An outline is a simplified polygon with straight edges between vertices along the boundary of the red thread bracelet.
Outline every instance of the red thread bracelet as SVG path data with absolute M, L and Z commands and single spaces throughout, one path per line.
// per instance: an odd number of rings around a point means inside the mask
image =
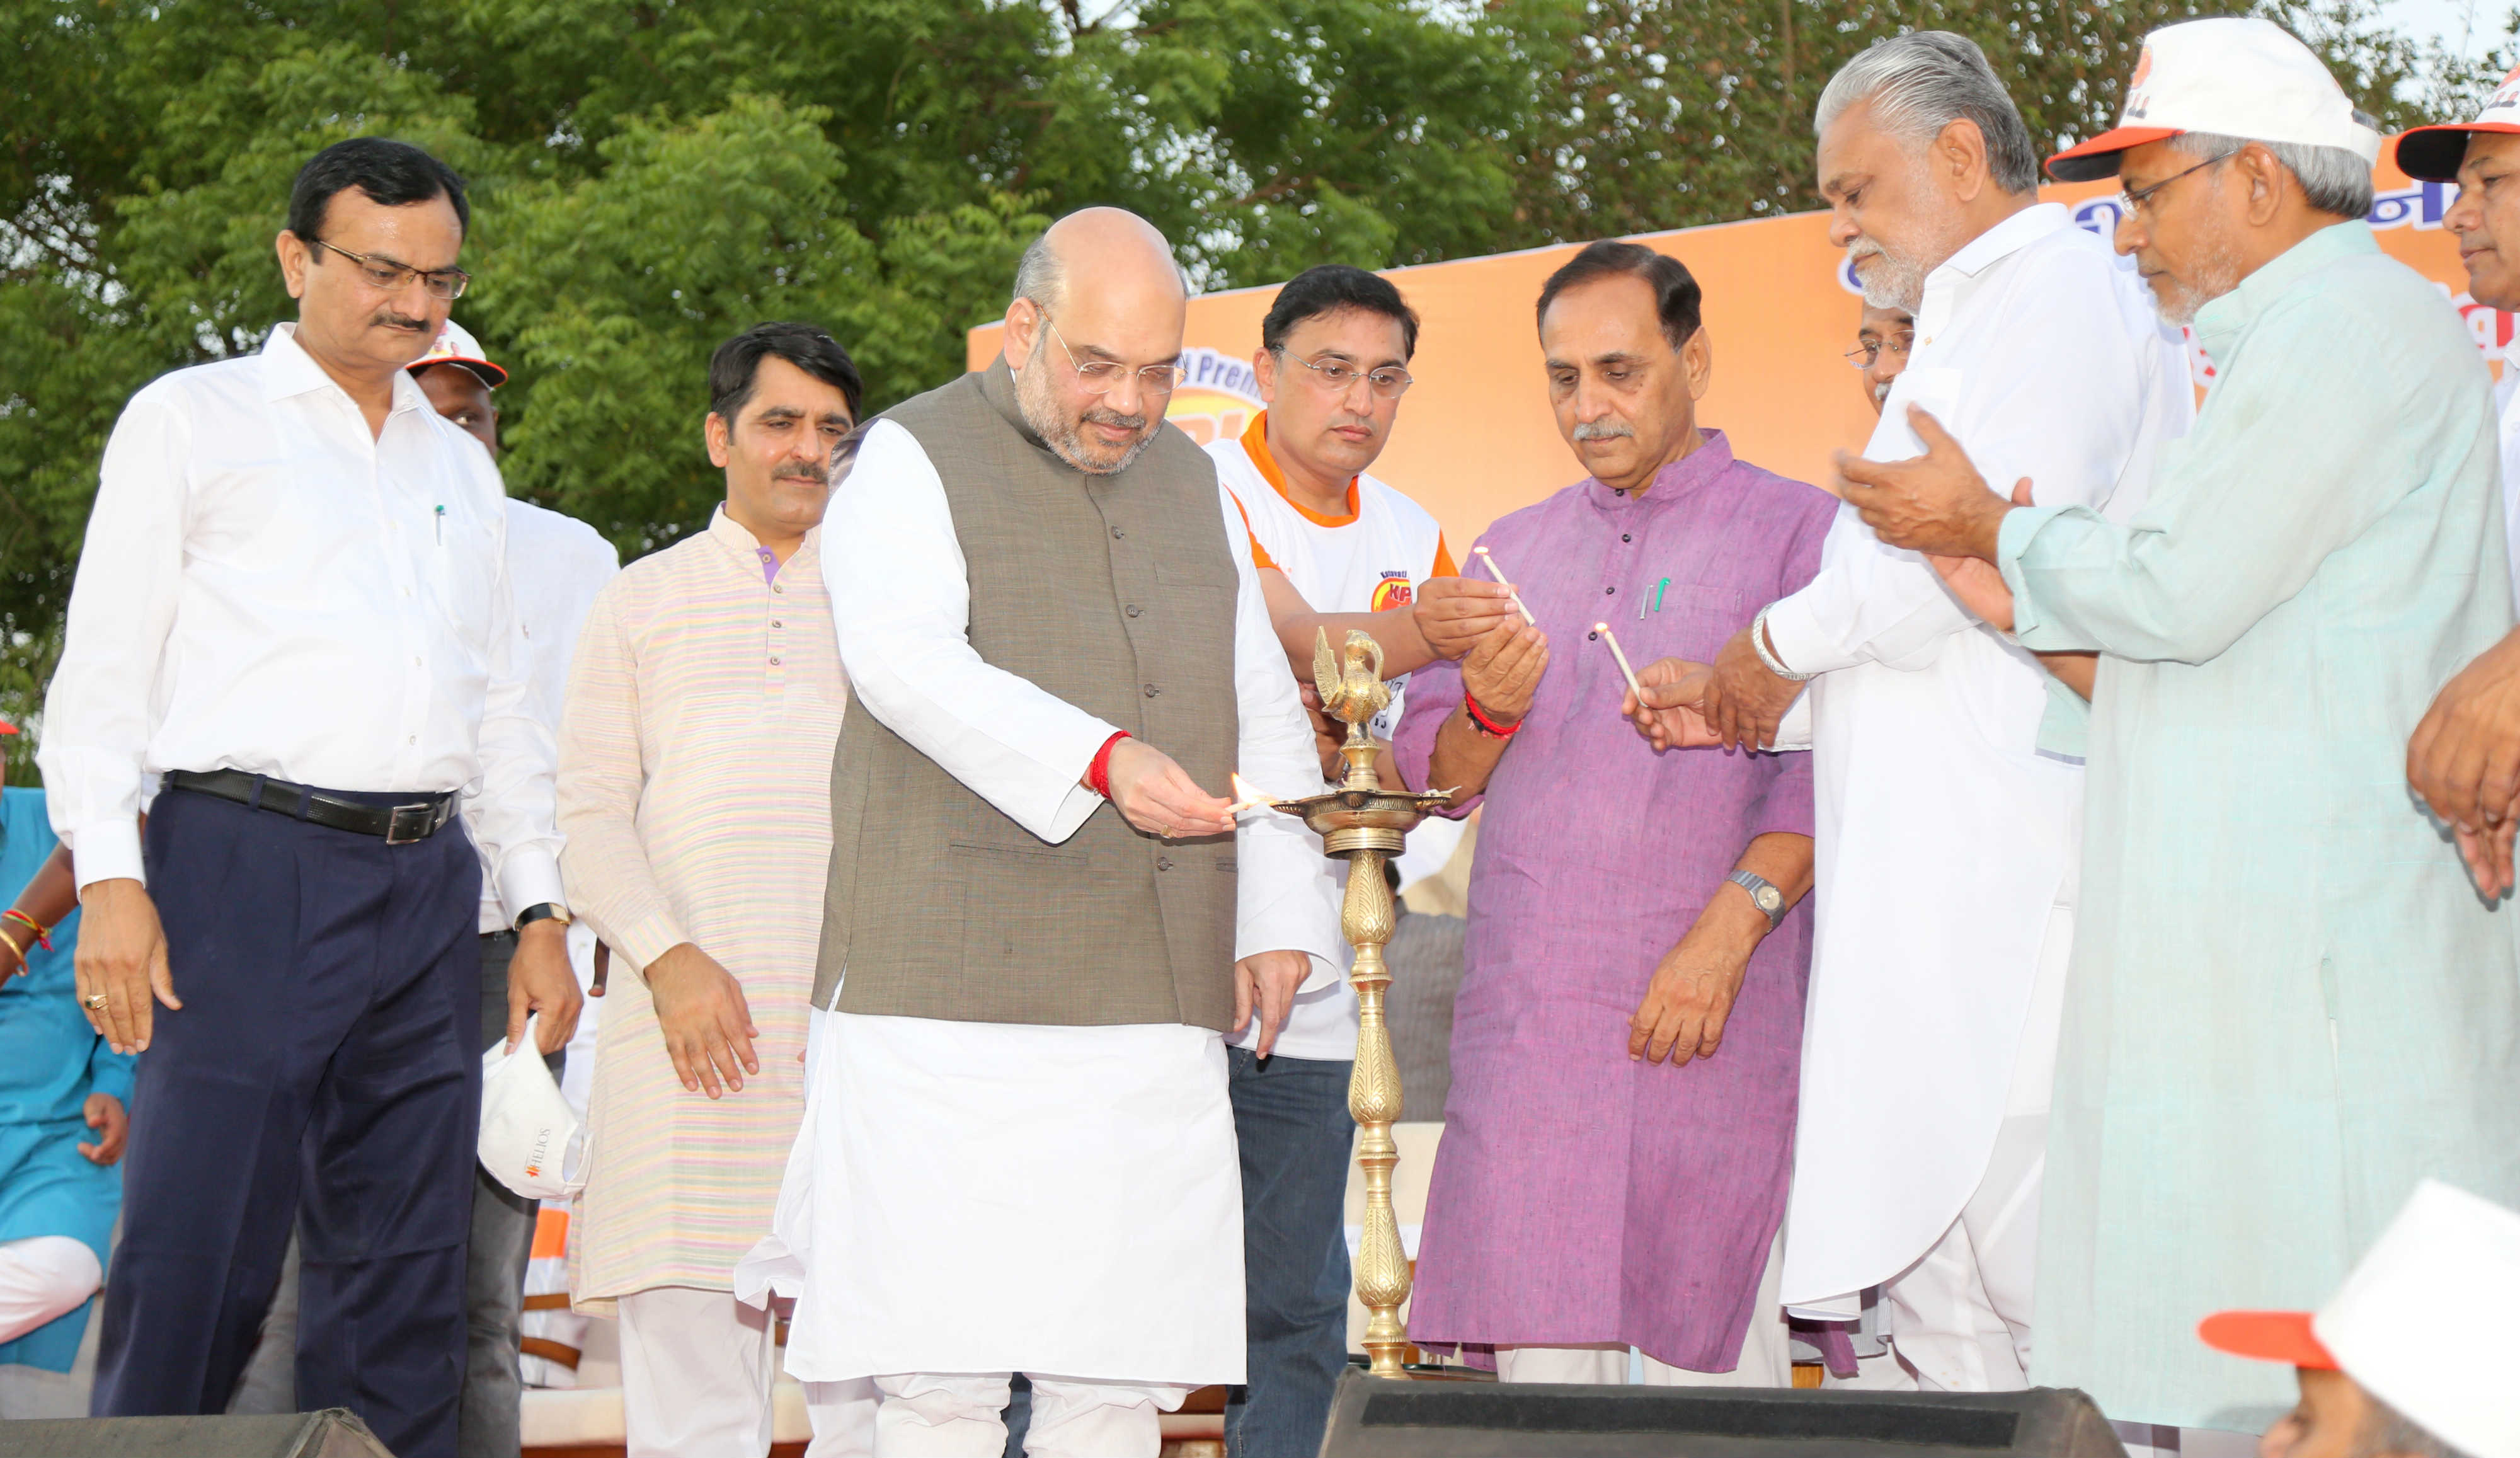
M 1117 731 L 1106 739 L 1093 757 L 1086 775 L 1086 787 L 1107 801 L 1112 797 L 1108 779 L 1109 759 L 1116 746 L 1122 741 L 1131 737 L 1127 731 Z
M 0 912 L 0 920 L 16 922 L 27 928 L 33 934 L 33 943 L 49 951 L 54 949 L 49 937 L 48 930 L 28 914 L 14 907 Z
M 1465 691 L 1462 705 L 1478 728 L 1490 737 L 1508 739 L 1518 732 L 1521 725 L 1520 720 L 1510 726 L 1499 726 L 1489 719 L 1476 704 L 1474 699 Z

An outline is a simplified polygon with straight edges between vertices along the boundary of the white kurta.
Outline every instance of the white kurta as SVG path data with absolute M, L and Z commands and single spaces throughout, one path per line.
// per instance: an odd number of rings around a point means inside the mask
M 1816 775 L 1818 907 L 1782 1297 L 1791 1305 L 1825 1303 L 1895 1276 L 1940 1240 L 1981 1181 L 2019 1056 L 2052 1058 L 2055 1026 L 2026 1027 L 2042 938 L 2054 909 L 2070 905 L 2080 765 L 2037 752 L 2048 679 L 2033 659 L 1965 613 L 1917 555 L 1885 547 L 1842 506 L 1814 582 L 1770 610 L 1770 637 L 1788 667 L 1822 673 L 1808 693 Z M 1864 454 L 1877 460 L 1921 454 L 1906 409 L 1920 404 L 1951 430 L 1997 490 L 2028 476 L 2039 503 L 2083 504 L 2120 520 L 2142 503 L 2157 444 L 2183 432 L 2193 412 L 2182 343 L 2161 327 L 2143 286 L 2058 205 L 2036 205 L 1980 235 L 1927 277 L 1913 353 Z
M 1027 1371 L 1080 1378 L 1200 1385 L 1242 1381 L 1244 1344 L 1239 1180 L 1222 1037 L 1181 1025 L 1061 1027 L 824 1013 L 810 1046 L 808 1105 L 770 1237 L 737 1270 L 739 1296 L 797 1295 L 787 1370 L 807 1383 L 914 1372 Z M 968 582 L 944 487 L 917 439 L 895 423 L 876 423 L 828 513 L 821 539 L 842 655 L 861 706 L 1028 830 L 1054 843 L 1070 836 L 1102 802 L 1077 781 L 1113 727 L 982 661 L 967 640 Z M 1287 817 L 1255 813 L 1239 829 L 1237 958 L 1282 948 L 1309 955 L 1314 988 L 1339 973 L 1336 907 L 1322 891 L 1319 839 Z M 1310 732 L 1272 627 L 1238 517 L 1220 488 L 1216 507 L 1240 577 L 1235 639 L 1240 771 L 1260 785 L 1309 786 L 1319 775 Z

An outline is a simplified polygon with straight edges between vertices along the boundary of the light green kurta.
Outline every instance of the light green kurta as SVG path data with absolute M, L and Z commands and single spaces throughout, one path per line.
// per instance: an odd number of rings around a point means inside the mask
M 2027 646 L 2103 653 L 2089 729 L 2085 869 L 2048 1153 L 2032 1381 L 2086 1389 L 2118 1420 L 2256 1430 L 2295 1400 L 2290 1371 L 2210 1352 L 2194 1337 L 2198 1319 L 2221 1308 L 2316 1309 L 2425 1174 L 2520 1206 L 2520 913 L 2485 905 L 2405 781 L 2406 743 L 2437 689 L 2512 624 L 2489 380 L 2478 351 L 2434 285 L 2382 254 L 2360 221 L 2321 229 L 2199 312 L 2195 330 L 2220 374 L 2188 436 L 2166 447 L 2147 508 L 2122 526 L 2078 509 L 2012 511 L 1998 552 Z

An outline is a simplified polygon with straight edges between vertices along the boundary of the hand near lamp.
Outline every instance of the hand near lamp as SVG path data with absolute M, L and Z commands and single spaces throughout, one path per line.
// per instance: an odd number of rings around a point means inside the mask
M 1469 576 L 1433 577 L 1423 583 L 1412 611 L 1418 630 L 1437 657 L 1458 661 L 1499 629 L 1520 621 L 1511 587 L 1502 582 Z

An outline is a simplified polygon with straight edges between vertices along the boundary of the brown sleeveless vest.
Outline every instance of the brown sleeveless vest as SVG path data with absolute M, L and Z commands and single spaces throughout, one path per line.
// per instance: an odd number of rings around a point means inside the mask
M 846 717 L 833 762 L 832 852 L 814 1005 L 858 1014 L 1030 1025 L 1189 1024 L 1223 1030 L 1231 1022 L 1237 877 L 1232 837 L 1170 843 L 1140 835 L 1104 804 L 1066 842 L 1051 845 L 1024 830 L 861 708 Z M 1239 740 L 1233 653 L 1238 575 L 1229 552 L 1212 461 L 1177 429 L 1167 425 L 1128 471 L 1101 478 L 1076 471 L 1023 424 L 1004 360 L 885 412 L 917 438 L 941 478 L 968 572 L 968 642 L 983 660 L 1171 754 L 1202 789 L 1225 795 Z

